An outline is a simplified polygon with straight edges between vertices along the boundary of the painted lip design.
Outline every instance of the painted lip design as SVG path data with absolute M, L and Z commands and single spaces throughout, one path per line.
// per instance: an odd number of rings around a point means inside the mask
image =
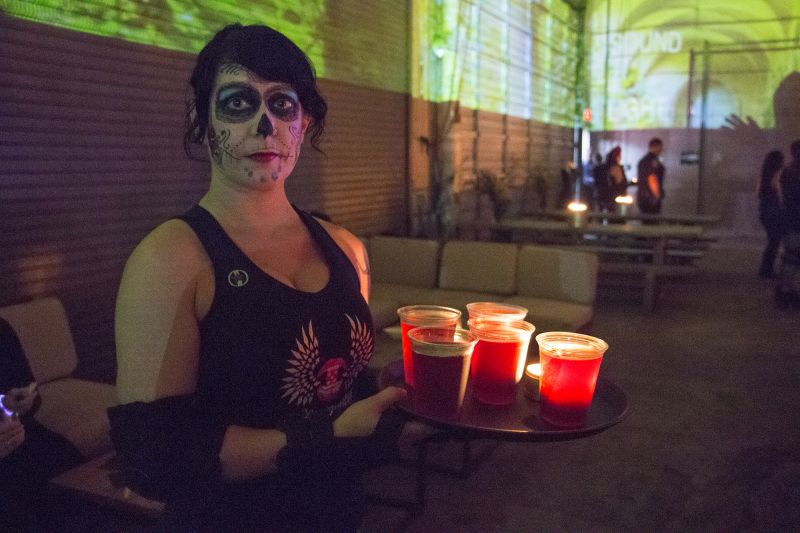
M 281 156 L 275 152 L 267 151 L 269 152 L 259 152 L 251 154 L 245 157 L 259 163 L 268 163 Z

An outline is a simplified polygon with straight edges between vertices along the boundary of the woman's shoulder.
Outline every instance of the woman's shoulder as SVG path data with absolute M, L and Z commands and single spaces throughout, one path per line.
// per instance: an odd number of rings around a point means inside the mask
M 145 236 L 135 248 L 128 261 L 129 265 L 140 265 L 147 268 L 160 269 L 170 271 L 179 269 L 184 272 L 191 270 L 193 265 L 199 267 L 208 261 L 203 247 L 194 231 L 184 221 L 177 219 L 171 219 L 162 223 Z

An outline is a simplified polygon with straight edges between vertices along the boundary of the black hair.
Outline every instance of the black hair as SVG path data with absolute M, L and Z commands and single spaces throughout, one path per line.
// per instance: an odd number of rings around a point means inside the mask
M 658 137 L 654 137 L 648 142 L 648 147 L 659 146 L 663 146 L 663 144 L 662 140 Z
M 766 154 L 762 165 L 761 176 L 762 184 L 767 183 L 772 179 L 776 172 L 780 171 L 784 163 L 784 154 L 779 150 L 772 150 Z
M 184 137 L 184 149 L 191 158 L 190 144 L 203 144 L 209 124 L 210 105 L 213 87 L 220 67 L 226 64 L 239 64 L 266 80 L 288 83 L 296 91 L 304 113 L 312 118 L 307 131 L 312 147 L 320 153 L 319 144 L 324 130 L 327 105 L 317 87 L 315 73 L 311 62 L 302 50 L 283 34 L 269 27 L 261 25 L 244 26 L 236 23 L 227 26 L 218 32 L 200 52 L 190 79 L 192 94 L 187 100 L 186 113 L 187 128 Z

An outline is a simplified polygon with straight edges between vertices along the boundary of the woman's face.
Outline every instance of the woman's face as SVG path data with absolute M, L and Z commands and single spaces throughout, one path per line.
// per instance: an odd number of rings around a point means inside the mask
M 266 81 L 239 64 L 225 64 L 220 67 L 211 96 L 210 116 L 207 138 L 212 164 L 212 175 L 217 175 L 240 185 L 265 189 L 284 182 L 295 166 L 310 118 L 304 114 L 296 92 L 287 83 Z

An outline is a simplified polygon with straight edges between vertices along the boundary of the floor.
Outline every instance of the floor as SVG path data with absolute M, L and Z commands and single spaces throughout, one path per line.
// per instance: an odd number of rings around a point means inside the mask
M 626 390 L 631 407 L 626 419 L 604 433 L 580 440 L 556 443 L 504 443 L 492 449 L 487 440 L 476 443 L 478 448 L 491 453 L 468 479 L 436 473 L 430 477 L 426 508 L 416 516 L 380 504 L 369 506 L 363 532 L 404 531 L 512 532 L 526 531 L 800 531 L 800 310 L 777 311 L 772 302 L 772 281 L 756 278 L 760 243 L 732 242 L 718 244 L 704 261 L 701 273 L 692 280 L 674 280 L 663 284 L 661 301 L 653 314 L 643 315 L 637 293 L 617 289 L 601 291 L 592 332 L 610 344 L 600 373 Z M 413 476 L 406 469 L 391 466 L 372 473 L 366 481 L 369 492 L 399 497 L 412 496 Z M 87 512 L 73 520 L 73 531 L 147 531 L 147 525 L 122 516 Z M 435 461 L 456 465 L 461 448 L 450 443 L 435 450 Z

